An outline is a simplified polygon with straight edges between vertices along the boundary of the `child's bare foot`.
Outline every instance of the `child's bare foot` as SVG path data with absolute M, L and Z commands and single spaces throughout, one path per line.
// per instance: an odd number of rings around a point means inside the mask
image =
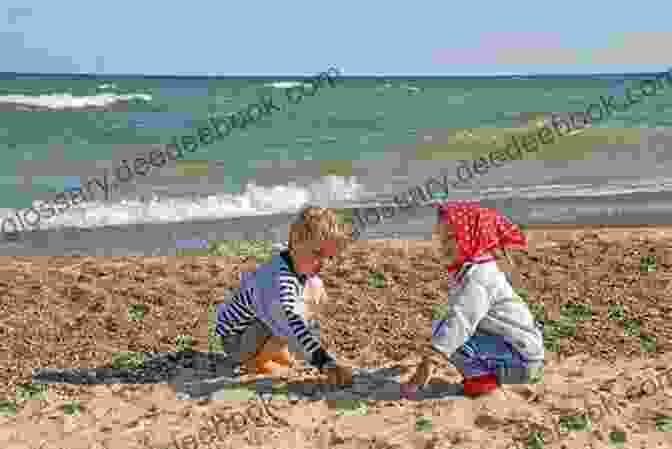
M 428 383 L 432 376 L 434 372 L 435 362 L 428 358 L 429 359 L 424 359 L 418 367 L 415 373 L 409 381 L 408 383 L 413 385 L 424 386 Z
M 402 398 L 411 399 L 415 398 L 417 392 L 427 384 L 431 378 L 434 372 L 435 364 L 431 359 L 428 358 L 423 360 L 412 377 L 406 384 L 401 384 L 401 392 Z

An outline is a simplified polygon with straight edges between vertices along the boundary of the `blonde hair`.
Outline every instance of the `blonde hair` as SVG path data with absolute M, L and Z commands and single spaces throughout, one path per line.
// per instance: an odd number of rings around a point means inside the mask
M 308 206 L 302 210 L 294 223 L 290 225 L 289 239 L 288 246 L 290 250 L 296 249 L 307 242 L 313 242 L 321 240 L 336 240 L 340 245 L 344 245 L 352 240 L 352 226 L 348 223 L 343 223 L 337 213 L 332 209 L 313 206 Z

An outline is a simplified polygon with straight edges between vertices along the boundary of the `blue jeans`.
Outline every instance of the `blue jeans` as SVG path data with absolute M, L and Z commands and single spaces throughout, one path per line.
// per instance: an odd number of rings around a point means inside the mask
M 522 355 L 508 342 L 502 337 L 475 333 L 468 341 L 449 357 L 450 362 L 458 369 L 465 378 L 487 375 L 496 375 L 500 384 L 509 383 L 528 383 L 532 374 L 530 365 L 526 358 Z

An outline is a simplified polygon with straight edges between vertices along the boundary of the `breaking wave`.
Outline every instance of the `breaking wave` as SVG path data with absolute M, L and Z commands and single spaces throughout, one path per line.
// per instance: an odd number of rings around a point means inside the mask
M 327 176 L 319 179 L 306 186 L 293 184 L 265 187 L 249 183 L 241 194 L 219 193 L 172 197 L 160 194 L 154 194 L 149 198 L 145 197 L 121 199 L 113 202 L 93 201 L 75 206 L 63 214 L 42 222 L 39 228 L 44 229 L 66 227 L 91 228 L 105 226 L 170 222 L 185 222 L 202 219 L 217 219 L 285 213 L 294 213 L 308 204 L 330 207 L 344 207 L 356 203 L 364 188 L 352 177 Z M 7 216 L 13 213 L 6 211 L 2 215 Z
M 146 102 L 150 102 L 152 99 L 151 95 L 145 94 L 133 94 L 121 95 L 109 93 L 104 93 L 88 96 L 74 96 L 68 93 L 63 93 L 59 94 L 52 94 L 32 96 L 26 95 L 10 95 L 0 96 L 0 103 L 17 105 L 38 108 L 58 110 L 90 108 L 103 108 L 108 107 L 116 103 L 123 103 L 138 100 Z

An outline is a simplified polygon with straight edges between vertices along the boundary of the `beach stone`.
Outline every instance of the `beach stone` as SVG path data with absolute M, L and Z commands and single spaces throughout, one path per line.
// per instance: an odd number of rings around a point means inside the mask
M 124 383 L 122 379 L 123 378 L 118 377 L 116 378 L 110 378 L 106 379 L 105 383 L 108 384 L 120 384 Z
M 314 401 L 318 401 L 323 399 L 326 397 L 327 393 L 323 387 L 325 387 L 322 385 L 315 385 L 315 388 L 310 396 L 308 396 L 308 399 Z
M 355 371 L 354 369 L 353 372 L 353 376 L 355 376 L 363 378 L 375 378 L 378 373 L 376 372 L 379 370 L 364 368 L 360 368 Z
M 360 383 L 354 384 L 351 388 L 354 393 L 363 394 L 367 394 L 369 393 L 375 388 L 373 384 L 366 382 L 368 383 Z
M 418 398 L 421 399 L 451 400 L 464 398 L 464 390 L 462 384 L 429 384 L 418 391 Z
M 267 378 L 264 378 L 256 380 L 255 385 L 255 390 L 258 396 L 264 398 L 267 396 L 272 396 L 273 390 L 273 379 Z
M 364 369 L 366 368 L 362 368 L 354 367 L 356 368 L 352 368 L 352 371 L 353 377 L 359 377 L 364 376 L 368 374 L 368 370 Z
M 359 375 L 357 376 L 353 376 L 353 383 L 371 383 L 374 378 L 371 376 L 363 375 Z
M 317 389 L 317 385 L 313 384 L 307 384 L 291 385 L 291 383 L 288 387 L 289 392 L 297 395 L 301 397 L 310 397 L 314 395 Z
M 376 384 L 375 387 L 376 390 L 389 391 L 394 391 L 399 392 L 400 390 L 400 383 L 391 381 L 387 381 L 383 383 Z
M 343 391 L 343 390 L 348 388 L 348 386 L 341 385 L 323 384 L 325 385 L 321 385 L 321 387 L 322 391 L 326 394 L 335 393 L 333 392 Z
M 356 393 L 341 390 L 341 391 L 332 392 L 326 396 L 326 400 L 358 400 L 362 399 L 362 396 Z

